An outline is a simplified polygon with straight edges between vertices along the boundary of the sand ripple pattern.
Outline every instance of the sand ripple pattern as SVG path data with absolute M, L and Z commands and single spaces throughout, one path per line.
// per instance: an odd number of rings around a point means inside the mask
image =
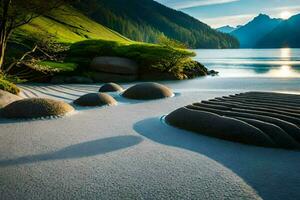
M 180 108 L 169 114 L 166 118 L 167 123 L 178 127 L 210 136 L 241 143 L 259 146 L 300 150 L 300 95 L 263 92 L 247 92 L 234 95 L 226 96 L 196 103 Z
M 89 93 L 98 92 L 100 86 L 96 85 L 81 85 L 77 84 L 75 85 L 71 84 L 67 85 L 29 85 L 24 85 L 18 86 L 22 89 L 21 96 L 25 98 L 33 98 L 37 97 L 48 98 L 65 101 L 67 102 L 71 102 L 83 95 Z

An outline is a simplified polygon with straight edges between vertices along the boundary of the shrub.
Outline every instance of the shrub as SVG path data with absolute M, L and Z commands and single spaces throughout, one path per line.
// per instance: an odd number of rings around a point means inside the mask
M 76 62 L 79 64 L 87 64 L 93 58 L 99 56 L 116 56 L 128 58 L 134 60 L 138 63 L 140 67 L 150 67 L 159 68 L 158 65 L 165 67 L 162 71 L 169 71 L 165 68 L 170 68 L 174 66 L 174 62 L 178 62 L 185 59 L 195 56 L 194 52 L 184 49 L 175 48 L 168 46 L 157 45 L 153 44 L 141 43 L 136 43 L 132 42 L 124 43 L 112 41 L 96 40 L 89 40 L 85 41 L 79 42 L 72 44 L 68 53 L 66 61 L 69 62 Z

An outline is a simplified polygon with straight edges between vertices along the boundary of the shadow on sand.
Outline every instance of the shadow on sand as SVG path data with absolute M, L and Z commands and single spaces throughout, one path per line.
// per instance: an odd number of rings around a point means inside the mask
M 95 140 L 72 145 L 56 151 L 42 154 L 25 156 L 14 159 L 0 160 L 0 167 L 32 163 L 44 161 L 55 160 L 69 159 L 73 159 L 92 156 L 99 155 L 130 147 L 138 144 L 142 141 L 142 137 L 136 136 L 117 136 L 103 139 Z
M 208 137 L 172 127 L 162 122 L 160 118 L 151 118 L 136 123 L 133 129 L 143 136 L 161 144 L 172 146 L 196 152 L 216 161 L 232 171 L 248 183 L 253 188 L 254 188 L 263 199 L 279 200 L 283 199 L 287 200 L 291 199 L 300 199 L 300 173 L 296 173 L 300 168 L 300 152 L 277 149 L 265 148 L 245 145 Z

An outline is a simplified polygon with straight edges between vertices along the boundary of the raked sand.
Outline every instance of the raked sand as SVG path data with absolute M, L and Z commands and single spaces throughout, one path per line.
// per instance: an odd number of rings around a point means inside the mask
M 117 94 L 113 94 L 119 102 L 119 106 L 107 107 L 102 107 L 83 109 L 76 106 L 76 112 L 63 118 L 38 120 L 16 121 L 0 120 L 0 199 L 6 200 L 21 199 L 260 199 L 281 200 L 300 199 L 300 152 L 251 146 L 225 141 L 196 134 L 168 126 L 161 121 L 161 117 L 182 106 L 202 100 L 243 91 L 258 90 L 300 92 L 295 80 L 283 86 L 286 80 L 272 80 L 266 79 L 252 80 L 224 79 L 200 79 L 199 85 L 189 86 L 190 82 L 174 83 L 166 83 L 176 91 L 176 97 L 152 101 L 140 101 L 126 100 Z M 98 91 L 101 84 L 87 85 L 21 85 L 23 97 L 48 97 L 69 102 L 86 93 Z M 247 86 L 247 81 L 254 84 Z

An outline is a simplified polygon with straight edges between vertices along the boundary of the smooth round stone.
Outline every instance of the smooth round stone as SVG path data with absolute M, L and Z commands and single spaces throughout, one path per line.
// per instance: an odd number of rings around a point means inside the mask
M 0 108 L 4 107 L 9 104 L 15 101 L 19 100 L 23 99 L 22 98 L 18 96 L 11 93 L 7 92 L 3 90 L 0 90 Z
M 130 59 L 119 57 L 107 57 L 104 56 L 100 57 L 95 57 L 92 61 L 90 65 L 90 68 L 96 71 L 109 73 L 116 74 L 127 74 L 125 75 L 133 74 L 137 74 L 138 72 L 138 64 L 134 61 Z
M 99 90 L 99 92 L 122 92 L 124 89 L 119 85 L 115 83 L 107 83 L 102 86 L 101 87 Z
M 110 106 L 117 105 L 117 101 L 111 96 L 107 94 L 103 93 L 90 93 L 85 95 L 84 95 L 79 98 L 78 99 L 74 101 L 74 104 L 82 106 L 101 106 L 108 105 Z
M 5 118 L 37 118 L 55 116 L 62 116 L 70 112 L 74 111 L 74 108 L 70 105 L 69 104 L 62 101 L 58 101 L 50 99 L 42 98 L 29 98 L 27 99 L 19 100 L 12 103 L 8 105 L 1 110 L 1 116 Z
M 173 91 L 169 88 L 161 84 L 155 83 L 141 83 L 133 86 L 126 90 L 122 95 L 122 96 L 130 99 L 145 100 L 159 99 L 164 98 L 171 97 L 174 95 Z

